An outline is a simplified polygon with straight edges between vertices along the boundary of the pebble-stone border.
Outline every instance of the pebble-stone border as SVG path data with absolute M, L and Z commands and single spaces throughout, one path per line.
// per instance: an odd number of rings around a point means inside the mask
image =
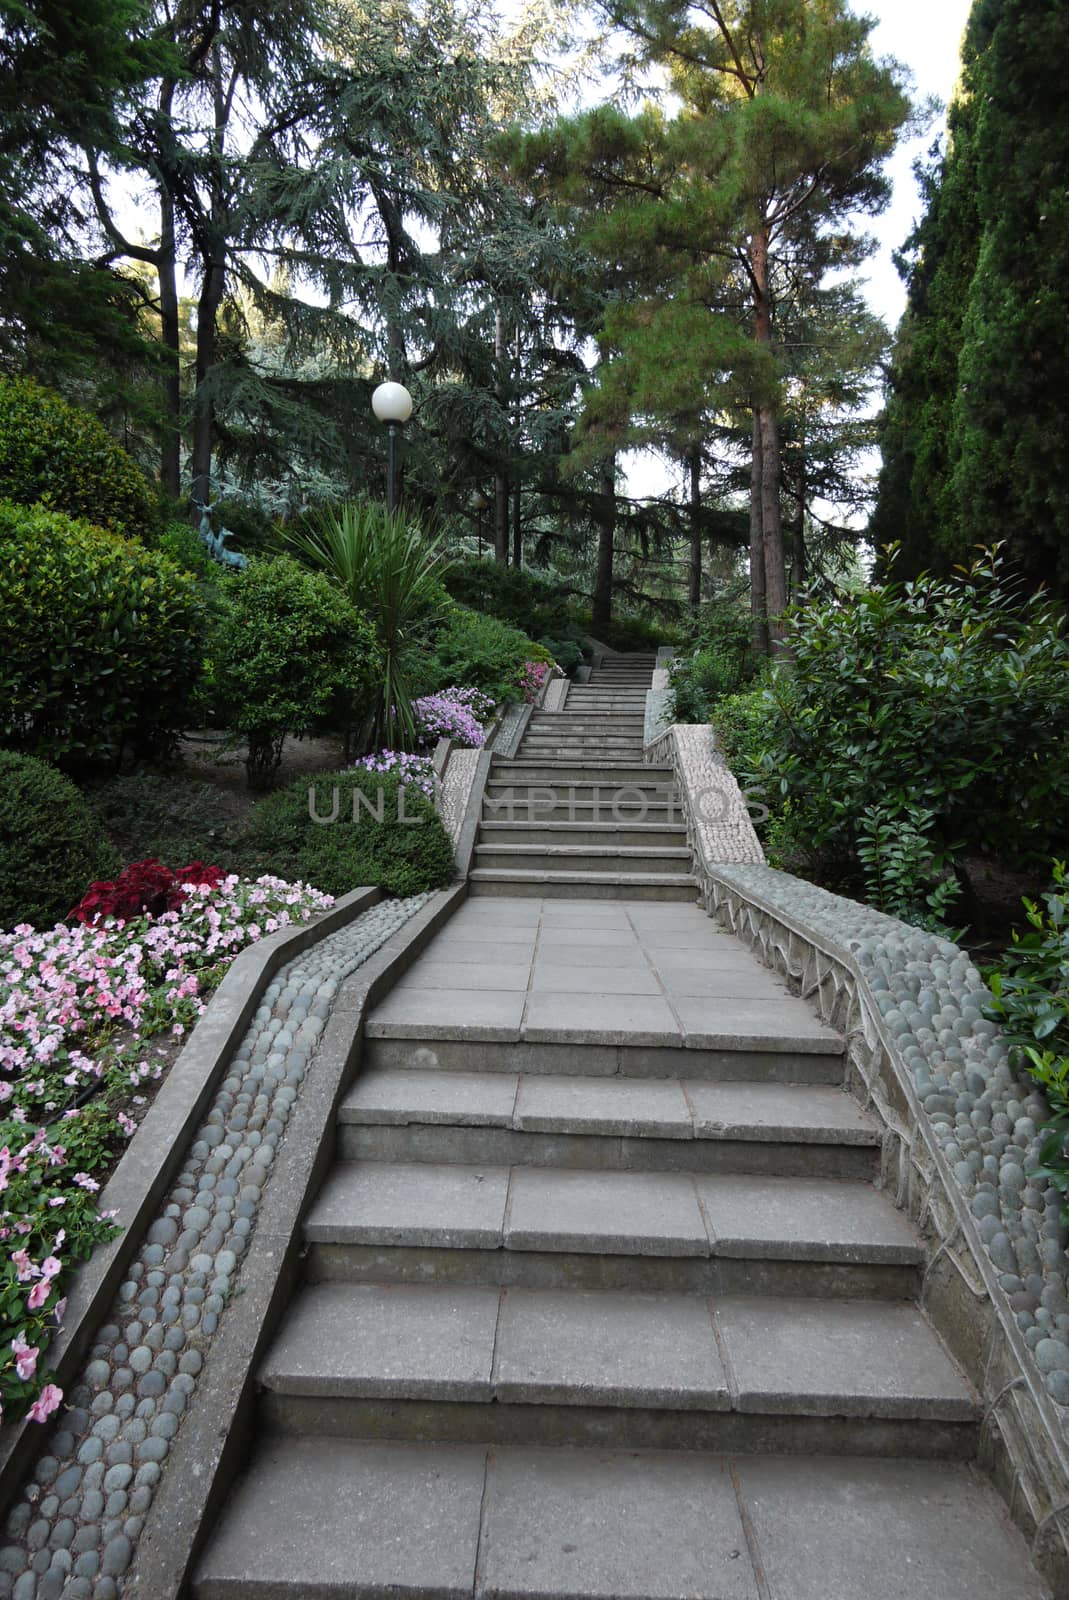
M 235 1290 L 279 1144 L 341 984 L 427 903 L 429 894 L 381 902 L 299 956 L 275 975 L 190 1147 L 181 1172 L 151 1227 L 65 1406 L 56 1417 L 31 1477 L 8 1517 L 0 1560 L 0 1600 L 117 1600 L 169 1454 L 229 1298 Z
M 765 863 L 764 853 L 754 829 L 745 799 L 716 744 L 714 732 L 710 725 L 674 724 L 645 745 L 644 756 L 646 763 L 674 766 L 680 787 L 688 840 L 698 859 L 707 862 Z
M 515 756 L 531 713 L 531 707 L 525 703 L 518 703 L 510 706 L 503 715 L 493 746 L 494 754 L 509 757 Z
M 437 794 L 437 809 L 452 843 L 456 847 L 464 821 L 481 751 L 477 748 L 473 749 L 455 747 L 450 751 Z
M 952 943 L 764 865 L 699 863 L 695 865 L 705 908 L 796 986 L 847 1039 L 849 1081 L 884 1128 L 882 1182 L 932 1243 L 922 1292 L 925 1308 L 976 1386 L 984 1409 L 980 1459 L 996 1479 L 1016 1520 L 1032 1543 L 1032 1557 L 1061 1594 L 1069 1593 L 1069 1261 L 1058 1191 L 1030 1177 L 1048 1108 L 1036 1086 L 1015 1076 L 1002 1030 L 982 1015 L 987 993 L 982 978 L 965 953 Z

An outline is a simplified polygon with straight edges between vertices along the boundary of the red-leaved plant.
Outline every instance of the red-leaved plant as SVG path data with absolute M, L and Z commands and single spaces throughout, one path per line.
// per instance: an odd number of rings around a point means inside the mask
M 90 925 L 111 918 L 125 922 L 143 915 L 156 916 L 179 909 L 184 899 L 182 885 L 216 886 L 227 876 L 222 868 L 196 861 L 176 872 L 153 857 L 127 866 L 115 881 L 99 881 L 92 883 L 80 902 L 69 914 L 68 920 Z

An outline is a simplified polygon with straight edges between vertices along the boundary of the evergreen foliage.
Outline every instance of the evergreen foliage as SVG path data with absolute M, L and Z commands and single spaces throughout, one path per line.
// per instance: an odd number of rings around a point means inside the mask
M 42 930 L 65 918 L 93 880 L 109 878 L 119 868 L 119 859 L 100 823 L 73 783 L 46 762 L 0 749 L 0 931 L 25 921 Z

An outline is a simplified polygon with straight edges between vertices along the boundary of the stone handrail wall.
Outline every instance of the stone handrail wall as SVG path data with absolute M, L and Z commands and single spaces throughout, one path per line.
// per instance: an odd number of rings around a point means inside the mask
M 926 1312 L 972 1381 L 983 1406 L 981 1458 L 1032 1546 L 1033 1558 L 1059 1594 L 1069 1594 L 1069 1254 L 1059 1192 L 1033 1176 L 1048 1108 L 1034 1083 L 1017 1078 L 1000 1027 L 983 1016 L 987 988 L 968 956 L 952 943 L 766 865 L 741 794 L 708 727 L 675 725 L 648 744 L 645 760 L 675 765 L 703 906 L 791 983 L 847 1041 L 848 1085 L 883 1126 L 882 1182 L 930 1245 L 922 1296 Z
M 725 862 L 764 863 L 764 853 L 749 815 L 746 800 L 717 746 L 711 726 L 673 724 L 644 746 L 646 763 L 672 765 L 676 771 L 688 836 L 700 881 L 703 869 L 710 863 Z

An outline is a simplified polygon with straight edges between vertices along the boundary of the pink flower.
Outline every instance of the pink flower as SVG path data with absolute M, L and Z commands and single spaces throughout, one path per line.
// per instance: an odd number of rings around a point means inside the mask
M 15 1354 L 16 1360 L 16 1370 L 19 1380 L 24 1382 L 30 1380 L 34 1375 L 39 1354 L 39 1347 L 31 1347 L 26 1344 L 23 1334 L 19 1333 L 11 1343 L 11 1348 Z
M 38 1269 L 31 1261 L 25 1248 L 12 1253 L 11 1259 L 17 1268 L 18 1282 L 27 1282 L 38 1275 Z
M 28 1419 L 42 1424 L 57 1409 L 63 1398 L 63 1391 L 54 1384 L 50 1383 L 45 1385 L 40 1395 L 28 1412 Z
M 41 1270 L 44 1280 L 48 1281 L 57 1276 L 62 1269 L 62 1264 L 55 1256 L 51 1255 L 44 1260 Z
M 27 1304 L 30 1311 L 35 1311 L 41 1308 L 47 1300 L 51 1290 L 51 1281 L 43 1278 L 33 1285 L 28 1298 Z

